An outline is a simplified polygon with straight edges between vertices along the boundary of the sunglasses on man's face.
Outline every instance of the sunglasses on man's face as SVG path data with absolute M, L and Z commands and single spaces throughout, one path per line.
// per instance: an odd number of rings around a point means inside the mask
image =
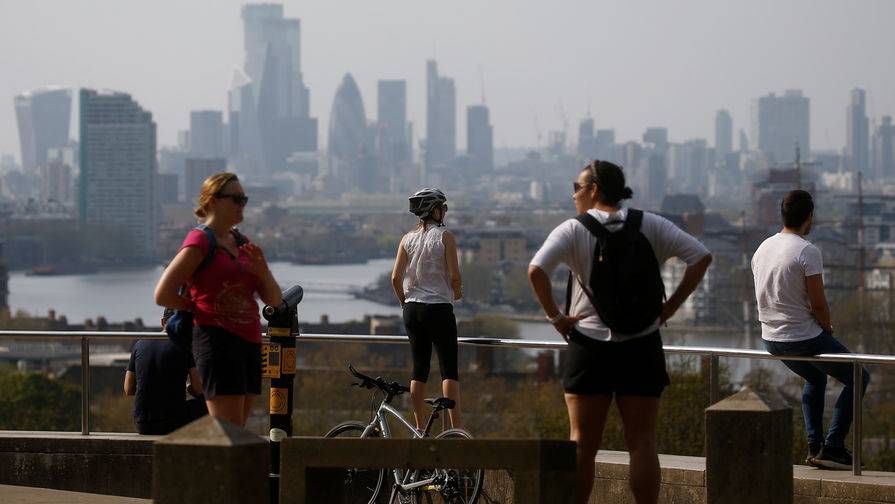
M 236 204 L 240 206 L 246 205 L 249 199 L 246 195 L 242 194 L 218 194 L 214 197 L 221 199 L 229 199 Z

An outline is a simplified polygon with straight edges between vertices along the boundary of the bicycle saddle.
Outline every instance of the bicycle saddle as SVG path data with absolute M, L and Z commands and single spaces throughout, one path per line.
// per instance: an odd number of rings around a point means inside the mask
M 425 403 L 429 405 L 438 410 L 445 409 L 453 409 L 457 403 L 453 400 L 445 397 L 441 397 L 439 398 L 429 398 L 425 399 Z

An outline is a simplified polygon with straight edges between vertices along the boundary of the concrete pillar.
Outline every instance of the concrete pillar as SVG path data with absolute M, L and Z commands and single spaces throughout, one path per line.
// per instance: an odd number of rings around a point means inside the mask
M 793 427 L 792 412 L 790 407 L 763 398 L 748 387 L 706 409 L 706 504 L 784 504 L 793 502 L 792 431 Z
M 268 440 L 230 423 L 210 416 L 206 416 L 158 440 L 153 447 L 153 499 L 156 504 L 183 503 L 233 504 L 266 502 L 270 499 L 268 482 L 270 453 Z

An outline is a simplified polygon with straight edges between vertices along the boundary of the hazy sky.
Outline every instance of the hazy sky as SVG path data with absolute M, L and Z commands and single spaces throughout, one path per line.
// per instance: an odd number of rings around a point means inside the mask
M 458 106 L 458 144 L 465 145 L 465 106 L 481 101 L 480 66 L 483 71 L 496 148 L 536 144 L 535 114 L 543 131 L 562 128 L 561 106 L 568 117 L 570 134 L 577 137 L 577 123 L 590 110 L 598 128 L 615 128 L 617 141 L 639 139 L 647 126 L 668 126 L 672 142 L 702 137 L 713 143 L 713 116 L 719 107 L 731 110 L 735 128 L 749 131 L 751 99 L 769 92 L 801 87 L 811 99 L 813 147 L 841 149 L 845 141 L 845 116 L 849 90 L 856 86 L 867 89 L 870 118 L 895 113 L 895 0 L 557 0 L 453 0 L 445 3 L 426 0 L 306 0 L 285 2 L 286 16 L 302 19 L 302 65 L 306 83 L 311 88 L 312 114 L 320 119 L 321 148 L 325 139 L 332 99 L 343 73 L 351 71 L 361 89 L 368 119 L 375 119 L 376 80 L 401 78 L 408 80 L 408 111 L 418 139 L 425 132 L 425 60 L 436 55 L 442 73 L 456 79 Z M 174 144 L 177 131 L 188 127 L 190 109 L 224 109 L 232 69 L 243 64 L 240 0 L 0 0 L 0 152 L 20 155 L 12 98 L 17 92 L 46 84 L 117 89 L 131 94 L 154 115 L 159 128 L 159 145 Z

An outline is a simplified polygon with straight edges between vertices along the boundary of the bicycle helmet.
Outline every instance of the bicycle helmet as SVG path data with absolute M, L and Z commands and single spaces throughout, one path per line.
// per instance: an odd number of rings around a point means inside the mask
M 413 194 L 409 199 L 409 211 L 421 219 L 423 219 L 431 215 L 432 211 L 446 202 L 446 196 L 442 191 L 436 188 L 424 188 Z

